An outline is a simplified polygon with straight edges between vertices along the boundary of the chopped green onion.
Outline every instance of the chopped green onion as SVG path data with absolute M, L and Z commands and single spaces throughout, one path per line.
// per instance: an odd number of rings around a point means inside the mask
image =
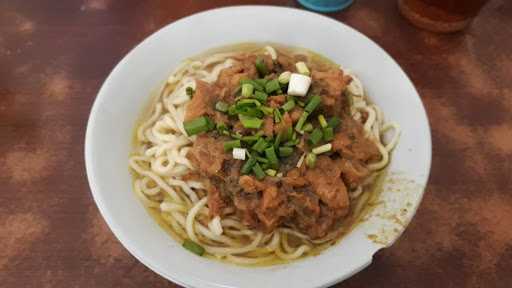
M 259 153 L 261 153 L 267 148 L 268 144 L 263 138 L 259 138 L 257 141 L 251 148 Z
M 335 129 L 341 122 L 341 119 L 338 117 L 335 116 L 331 118 L 328 121 L 328 125 L 333 128 Z
M 281 89 L 279 83 L 276 79 L 272 80 L 271 80 L 266 83 L 265 88 L 266 93 L 270 94 L 271 93 L 277 91 Z
M 183 124 L 186 132 L 188 136 L 190 136 L 201 133 L 206 132 L 214 128 L 216 126 L 215 125 L 209 118 L 205 116 L 201 116 L 192 120 L 184 122 Z
M 237 108 L 251 106 L 260 107 L 261 105 L 262 104 L 258 101 L 254 99 L 241 99 L 243 100 L 239 100 L 236 105 L 237 105 Z
M 224 151 L 227 151 L 225 152 L 232 150 L 234 148 L 239 148 L 241 147 L 241 143 L 240 140 L 231 140 L 233 141 L 228 141 L 224 142 Z
M 310 135 L 308 141 L 313 145 L 317 145 L 315 144 L 319 143 L 323 136 L 323 135 L 322 131 L 318 128 L 317 128 L 313 130 L 313 131 Z
M 285 84 L 289 83 L 290 77 L 291 77 L 291 73 L 290 71 L 286 71 L 284 72 L 283 72 L 279 75 L 278 80 L 281 84 Z
M 312 151 L 313 153 L 318 155 L 319 154 L 325 153 L 331 151 L 332 147 L 331 143 L 329 143 L 313 148 Z
M 293 139 L 295 140 L 291 140 L 283 144 L 284 146 L 289 147 L 298 145 L 300 142 L 300 140 L 298 139 Z
M 269 162 L 272 166 L 272 167 L 277 168 L 279 161 L 276 154 L 273 146 L 268 147 L 270 148 L 265 149 L 265 155 Z
M 260 128 L 263 122 L 264 121 L 258 118 L 243 115 L 239 115 L 239 119 L 242 124 L 245 128 L 249 128 L 258 129 Z
M 297 140 L 297 133 L 298 132 L 294 131 L 293 132 L 291 139 L 292 140 Z
M 319 116 L 318 114 L 318 119 L 319 123 L 322 128 L 326 128 L 328 125 L 328 124 L 324 116 L 320 114 Z
M 242 97 L 248 97 L 252 96 L 254 90 L 254 86 L 250 84 L 243 84 L 242 87 L 242 91 L 241 93 Z
M 282 121 L 283 117 L 279 109 L 274 109 L 274 122 L 276 123 L 280 123 Z
M 242 115 L 250 117 L 254 117 L 259 118 L 263 116 L 263 112 L 258 108 L 260 107 L 252 107 L 246 106 L 244 107 L 240 107 L 236 109 L 236 114 Z
M 313 125 L 311 123 L 307 123 L 302 127 L 304 128 L 302 128 L 304 132 L 309 132 L 313 131 Z
M 216 124 L 216 129 L 220 132 L 225 131 L 229 128 L 227 126 L 224 122 L 220 122 Z
M 225 113 L 227 112 L 229 108 L 229 104 L 225 102 L 221 101 L 218 101 L 215 106 L 215 109 L 218 111 Z
M 252 168 L 257 162 L 256 158 L 252 157 L 245 162 L 241 169 L 241 173 L 244 174 L 248 174 L 251 170 Z
M 293 148 L 289 147 L 279 147 L 279 156 L 282 157 L 287 157 L 293 154 Z
M 241 79 L 240 81 L 240 85 L 249 84 L 250 84 L 255 88 L 253 89 L 260 91 L 264 91 L 266 87 L 257 82 L 253 80 L 249 79 Z
M 266 174 L 273 177 L 274 176 L 276 176 L 277 172 L 276 170 L 272 169 L 267 169 L 265 172 Z
M 257 179 L 260 180 L 264 178 L 265 176 L 265 174 L 263 170 L 259 164 L 257 162 L 252 168 L 252 170 L 254 173 Z
M 314 167 L 316 162 L 316 158 L 317 158 L 315 154 L 311 153 L 308 153 L 305 159 L 307 167 L 312 168 Z
M 293 129 L 290 125 L 290 128 L 289 126 L 285 132 L 284 139 L 284 140 L 288 140 L 292 138 L 293 134 Z
M 295 64 L 297 69 L 298 73 L 308 76 L 310 75 L 310 72 L 307 66 L 304 62 L 300 61 L 302 62 L 298 62 Z
M 304 124 L 307 119 L 309 115 L 309 113 L 305 111 L 303 113 L 297 122 L 295 128 L 296 131 L 301 132 Z
M 237 114 L 237 109 L 236 105 L 231 105 L 230 107 L 229 105 L 228 111 L 228 115 L 232 116 Z
M 305 105 L 306 104 L 302 101 L 298 101 L 297 103 L 300 107 L 304 107 Z
M 323 128 L 323 140 L 327 142 L 327 141 L 331 141 L 334 137 L 334 129 L 331 127 L 325 127 L 327 128 Z
M 188 239 L 185 239 L 182 245 L 184 248 L 197 255 L 201 256 L 205 253 L 205 249 L 200 245 L 193 241 Z
M 257 58 L 255 64 L 257 70 L 260 76 L 261 78 L 269 73 L 269 71 L 263 59 L 261 58 Z
M 195 92 L 195 90 L 191 87 L 190 86 L 186 88 L 186 94 L 191 97 L 192 97 Z
M 280 144 L 282 139 L 282 134 L 284 133 L 279 133 L 276 137 L 274 143 L 274 147 L 277 149 L 278 148 Z
M 244 135 L 242 135 L 238 132 L 234 132 L 236 133 L 232 133 L 230 136 L 233 138 L 238 139 L 236 140 L 241 140 L 243 136 Z
M 269 162 L 267 159 L 259 156 L 255 156 L 256 160 L 261 163 L 265 163 L 264 164 Z
M 262 78 L 260 79 L 256 79 L 252 80 L 254 81 L 263 87 L 265 86 L 265 84 L 270 80 L 264 79 L 266 78 Z
M 295 106 L 295 102 L 294 100 L 290 100 L 288 101 L 284 104 L 283 105 L 281 108 L 285 111 L 291 111 Z
M 317 95 L 316 95 L 312 97 L 311 98 L 305 108 L 305 111 L 312 113 L 318 106 L 321 102 L 321 97 Z
M 266 93 L 259 91 L 255 91 L 253 97 L 262 103 L 266 103 L 268 95 Z
M 243 136 L 241 140 L 245 142 L 251 143 L 256 141 L 260 139 L 262 137 L 259 135 L 252 135 L 250 136 Z
M 274 111 L 274 109 L 270 107 L 266 106 L 260 106 L 259 109 L 266 115 L 272 115 Z

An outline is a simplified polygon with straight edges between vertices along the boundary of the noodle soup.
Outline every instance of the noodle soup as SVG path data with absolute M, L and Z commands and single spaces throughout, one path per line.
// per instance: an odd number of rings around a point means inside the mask
M 183 62 L 171 75 L 149 106 L 136 128 L 132 154 L 129 159 L 135 193 L 157 222 L 188 250 L 198 255 L 244 265 L 264 265 L 281 263 L 316 254 L 332 245 L 354 226 L 376 192 L 400 132 L 397 124 L 386 122 L 380 109 L 370 101 L 356 75 L 325 58 L 308 50 L 277 45 L 241 44 L 211 51 Z M 388 130 L 394 132 L 391 140 L 384 143 L 382 135 Z

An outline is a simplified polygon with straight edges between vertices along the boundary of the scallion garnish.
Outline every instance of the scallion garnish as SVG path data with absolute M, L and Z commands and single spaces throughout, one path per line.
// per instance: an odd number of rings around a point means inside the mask
M 293 154 L 293 148 L 289 147 L 279 147 L 279 156 L 282 157 L 287 157 Z
M 268 145 L 267 140 L 266 142 L 263 138 L 259 138 L 256 142 L 251 148 L 255 151 L 259 153 L 262 153 Z
M 270 94 L 271 93 L 277 91 L 281 89 L 278 80 L 274 79 L 275 80 L 271 80 L 266 83 L 265 88 L 266 93 Z
M 265 103 L 266 103 L 268 95 L 266 93 L 259 91 L 255 91 L 253 97 L 259 101 L 264 104 Z
M 284 72 L 283 72 L 279 75 L 278 80 L 281 84 L 285 84 L 289 83 L 290 77 L 291 77 L 291 73 L 290 71 L 286 71 Z
M 327 141 L 331 141 L 334 137 L 334 130 L 333 128 L 328 126 L 329 127 L 323 128 L 323 140 L 327 142 Z
M 273 144 L 276 149 L 278 148 L 281 142 L 283 135 L 282 137 L 283 133 L 282 131 L 280 134 L 279 132 L 274 141 L 274 144 Z
M 205 249 L 200 245 L 191 240 L 187 239 L 185 239 L 182 245 L 185 249 L 197 255 L 201 256 L 205 253 Z
M 230 136 L 235 139 L 240 140 L 242 139 L 243 135 L 242 135 L 237 131 L 233 133 L 230 135 Z
M 288 127 L 283 138 L 285 140 L 290 140 L 292 138 L 293 134 L 293 132 L 294 132 L 292 127 L 290 127 L 292 126 Z
M 304 62 L 301 61 L 296 63 L 296 68 L 298 73 L 308 76 L 310 75 L 310 72 L 307 66 Z
M 256 79 L 252 80 L 254 81 L 263 87 L 265 86 L 265 84 L 270 80 L 268 80 L 264 78 L 259 78 L 261 79 Z
M 184 127 L 185 130 L 188 136 L 190 136 L 201 133 L 206 132 L 214 128 L 216 126 L 215 125 L 209 118 L 205 116 L 201 116 L 192 120 L 187 121 L 183 123 Z
M 330 118 L 327 123 L 328 123 L 328 126 L 332 127 L 334 129 L 341 123 L 341 119 L 339 117 L 333 116 L 335 117 Z
M 319 116 L 318 114 L 318 119 L 319 123 L 322 128 L 326 128 L 328 125 L 328 124 L 325 118 L 321 113 Z
M 305 159 L 305 160 L 307 167 L 312 168 L 315 166 L 316 160 L 316 155 L 312 153 L 308 153 Z
M 313 131 L 313 125 L 311 123 L 307 123 L 304 125 L 303 126 L 302 130 L 305 132 L 309 132 Z
M 257 58 L 255 64 L 257 70 L 260 76 L 261 77 L 262 77 L 266 76 L 269 72 L 269 71 L 263 59 L 261 58 Z
M 295 106 L 295 102 L 294 100 L 290 100 L 288 101 L 284 104 L 283 105 L 281 108 L 285 111 L 291 111 Z
M 259 164 L 260 163 L 257 163 L 253 165 L 252 170 L 254 173 L 257 179 L 260 180 L 264 178 L 265 177 L 265 173 Z
M 311 143 L 309 144 L 315 145 L 321 141 L 323 136 L 322 130 L 318 128 L 317 128 L 313 130 L 313 131 L 310 135 L 308 141 Z
M 241 146 L 241 141 L 237 139 L 238 140 L 233 140 L 224 142 L 223 147 L 224 145 L 224 151 L 227 151 L 225 152 L 232 150 L 234 148 L 240 148 Z
M 319 154 L 325 153 L 331 151 L 332 147 L 331 143 L 329 143 L 313 148 L 312 151 L 313 153 L 318 155 Z
M 221 132 L 226 131 L 227 131 L 228 127 L 227 126 L 224 122 L 220 122 L 216 124 L 216 127 L 217 131 Z
M 276 123 L 280 123 L 282 121 L 283 117 L 279 109 L 274 109 L 274 122 Z
M 247 116 L 239 114 L 239 119 L 242 124 L 245 128 L 259 129 L 261 126 L 263 122 L 263 120 L 259 119 L 259 118 Z
M 252 143 L 260 139 L 262 137 L 259 135 L 252 135 L 248 136 L 243 136 L 241 140 L 245 142 Z
M 259 107 L 254 107 L 248 106 L 242 107 L 239 107 L 235 110 L 236 114 L 242 115 L 250 117 L 254 117 L 259 118 L 263 116 L 264 114 Z
M 244 97 L 248 97 L 252 96 L 254 90 L 254 86 L 251 84 L 246 83 L 248 84 L 242 84 L 241 96 Z
M 257 162 L 256 158 L 252 157 L 245 162 L 241 169 L 241 174 L 249 174 L 252 168 Z
M 272 169 L 269 169 L 265 170 L 265 173 L 268 175 L 274 177 L 272 176 L 276 176 L 277 172 L 276 170 Z
M 283 144 L 284 146 L 289 147 L 298 145 L 300 141 L 299 139 L 294 139 L 296 140 L 291 140 Z
M 266 106 L 260 106 L 259 109 L 266 115 L 272 115 L 274 111 L 274 109 L 270 107 Z
M 253 89 L 260 91 L 264 91 L 266 87 L 253 80 L 247 79 L 241 79 L 240 81 L 240 85 L 249 84 L 250 84 L 255 88 Z
M 261 103 L 255 99 L 242 99 L 238 101 L 236 105 L 238 109 L 239 108 L 251 106 L 257 107 L 261 106 Z
M 279 161 L 275 152 L 274 147 L 275 146 L 270 146 L 269 148 L 265 149 L 265 155 L 268 160 L 269 160 L 269 164 L 273 165 L 271 166 L 277 169 Z
M 236 105 L 231 105 L 230 107 L 229 105 L 228 111 L 228 115 L 233 116 L 237 114 L 237 109 Z
M 296 131 L 301 132 L 304 124 L 307 119 L 309 115 L 309 113 L 305 111 L 303 113 L 297 122 L 295 128 Z
M 268 160 L 265 158 L 259 156 L 255 156 L 256 160 L 261 163 L 268 163 Z
M 305 108 L 304 108 L 306 112 L 311 113 L 316 109 L 321 102 L 321 97 L 317 95 L 313 96 L 312 96 Z

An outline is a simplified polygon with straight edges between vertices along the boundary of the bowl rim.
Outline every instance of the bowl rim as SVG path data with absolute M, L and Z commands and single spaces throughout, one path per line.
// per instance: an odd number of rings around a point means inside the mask
M 226 10 L 248 9 L 257 8 L 290 10 L 301 13 L 310 14 L 310 16 L 319 17 L 330 22 L 335 25 L 342 25 L 363 37 L 383 53 L 398 67 L 403 75 L 410 83 L 415 92 L 420 104 L 420 108 L 426 121 L 426 132 L 425 137 L 428 141 L 426 144 L 426 151 L 425 175 L 420 184 L 423 186 L 411 215 L 410 220 L 414 217 L 422 200 L 430 177 L 432 157 L 432 146 L 431 129 L 426 109 L 420 96 L 416 88 L 411 80 L 400 65 L 379 45 L 367 36 L 356 29 L 340 21 L 324 15 L 297 8 L 268 5 L 235 5 L 205 10 L 183 17 L 168 23 L 142 40 L 127 53 L 123 57 L 115 66 L 111 71 L 99 89 L 93 104 L 88 118 L 85 136 L 84 148 L 84 154 L 87 177 L 93 199 L 107 225 L 119 242 L 140 262 L 164 278 L 185 287 L 194 287 L 182 280 L 162 270 L 146 258 L 139 250 L 134 242 L 121 231 L 120 227 L 113 218 L 114 218 L 105 206 L 104 201 L 99 190 L 93 164 L 92 130 L 97 120 L 97 115 L 104 100 L 108 96 L 105 91 L 112 80 L 112 75 L 116 74 L 134 53 L 138 49 L 146 43 L 160 36 L 167 27 L 186 21 L 190 18 L 207 14 L 219 12 Z M 369 262 L 349 274 L 341 274 L 336 276 L 318 287 L 327 287 L 348 278 L 362 270 L 373 261 Z M 378 250 L 391 246 L 401 235 L 410 223 L 406 223 L 405 228 L 386 246 L 376 250 L 372 253 L 372 257 Z

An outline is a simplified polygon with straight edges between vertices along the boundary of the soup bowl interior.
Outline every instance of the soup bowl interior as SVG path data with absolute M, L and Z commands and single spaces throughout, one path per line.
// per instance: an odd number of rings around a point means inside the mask
M 92 109 L 86 133 L 85 155 L 88 179 L 94 199 L 108 225 L 119 240 L 136 258 L 163 277 L 188 287 L 324 287 L 347 278 L 370 264 L 373 255 L 376 251 L 393 243 L 403 231 L 420 203 L 430 168 L 431 144 L 428 122 L 422 103 L 413 85 L 398 65 L 376 44 L 348 26 L 316 14 L 295 9 L 259 6 L 245 6 L 217 9 L 197 14 L 172 23 L 149 37 L 135 48 L 116 66 L 102 86 Z M 387 176 L 378 200 L 382 205 L 375 206 L 355 228 L 336 245 L 315 256 L 286 264 L 264 267 L 242 267 L 198 257 L 185 250 L 152 219 L 133 192 L 128 167 L 128 161 L 135 124 L 149 100 L 150 94 L 155 91 L 182 60 L 211 48 L 242 42 L 272 42 L 311 49 L 350 69 L 359 76 L 372 100 L 381 107 L 387 119 L 397 122 L 402 128 L 401 140 L 393 153 Z

